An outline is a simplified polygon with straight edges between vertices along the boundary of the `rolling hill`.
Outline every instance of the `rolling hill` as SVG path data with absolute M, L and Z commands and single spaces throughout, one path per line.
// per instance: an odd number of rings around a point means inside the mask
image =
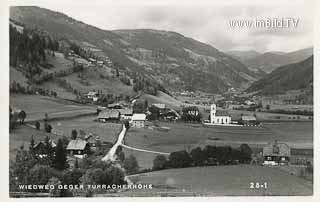
M 273 71 L 261 79 L 253 83 L 247 90 L 248 92 L 252 92 L 256 91 L 265 94 L 279 94 L 289 90 L 308 89 L 312 89 L 313 83 L 313 55 L 305 60 L 300 62 L 282 66 Z
M 182 35 L 178 33 L 158 30 L 143 29 L 141 30 L 117 30 L 111 31 L 103 30 L 76 20 L 64 14 L 46 9 L 37 7 L 22 7 L 10 7 L 10 19 L 20 23 L 31 29 L 38 29 L 51 34 L 61 41 L 70 41 L 92 52 L 97 56 L 103 57 L 108 56 L 118 69 L 132 76 L 137 72 L 163 85 L 166 89 L 173 90 L 200 90 L 212 93 L 221 93 L 232 87 L 237 88 L 244 88 L 257 79 L 257 74 L 249 69 L 237 60 L 227 55 L 213 47 Z

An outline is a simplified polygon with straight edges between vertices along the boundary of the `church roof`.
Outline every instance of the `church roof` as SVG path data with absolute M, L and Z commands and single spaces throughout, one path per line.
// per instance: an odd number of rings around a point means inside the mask
M 230 116 L 228 112 L 227 111 L 217 110 L 216 112 L 216 116 Z

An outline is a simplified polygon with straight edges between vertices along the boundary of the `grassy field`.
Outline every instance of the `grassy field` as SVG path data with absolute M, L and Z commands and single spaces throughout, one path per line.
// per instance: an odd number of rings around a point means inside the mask
M 190 196 L 194 195 L 203 196 L 253 196 L 272 195 L 276 196 L 281 195 L 312 195 L 312 184 L 308 181 L 291 175 L 281 170 L 267 167 L 244 165 L 238 165 L 234 166 L 195 167 L 191 168 L 175 169 L 171 169 L 135 175 L 129 178 L 136 183 L 148 184 L 152 184 L 153 188 L 152 190 L 134 190 L 123 192 L 123 195 L 128 196 L 167 196 L 182 195 Z M 267 183 L 267 188 L 250 189 L 250 182 Z
M 51 97 L 31 95 L 10 95 L 10 105 L 15 108 L 21 109 L 27 112 L 27 116 L 26 121 L 30 121 L 39 120 L 44 118 L 45 113 L 48 113 L 49 118 L 66 117 L 70 117 L 79 115 L 84 114 L 93 113 L 96 111 L 96 107 L 88 105 L 84 105 L 76 104 L 72 102 Z
M 291 147 L 298 148 L 312 148 L 313 144 L 313 126 L 312 122 L 292 122 L 270 123 L 265 124 L 263 128 L 233 127 L 204 127 L 200 125 L 179 123 L 175 124 L 171 123 L 160 122 L 159 125 L 163 126 L 170 127 L 170 131 L 166 132 L 148 129 L 144 129 L 130 128 L 125 139 L 125 144 L 129 145 L 137 148 L 163 152 L 171 152 L 181 150 L 189 150 L 197 146 L 214 145 L 228 145 L 236 147 L 243 143 L 247 143 L 252 147 L 256 147 L 260 148 L 264 146 L 269 142 L 273 142 L 275 140 L 288 143 Z M 135 155 L 138 160 L 139 164 L 142 168 L 148 168 L 152 167 L 152 162 L 155 156 L 154 154 L 151 154 L 139 152 L 126 151 L 126 153 L 130 154 L 130 152 Z
M 71 134 L 71 130 L 76 129 L 79 133 L 79 130 L 83 130 L 86 134 L 92 133 L 100 136 L 101 140 L 102 141 L 115 142 L 118 136 L 118 134 L 121 129 L 121 124 L 111 123 L 102 123 L 94 121 L 95 118 L 96 120 L 96 116 L 87 116 L 78 118 L 74 119 L 71 119 L 59 121 L 52 121 L 49 123 L 53 126 L 53 131 L 59 134 L 68 136 L 68 138 Z

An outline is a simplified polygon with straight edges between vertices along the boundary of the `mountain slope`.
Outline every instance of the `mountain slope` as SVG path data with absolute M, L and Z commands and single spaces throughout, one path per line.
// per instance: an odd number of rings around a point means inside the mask
M 246 62 L 245 61 L 258 56 L 262 54 L 258 52 L 253 50 L 243 51 L 239 51 L 233 50 L 235 51 L 230 51 L 224 52 L 227 54 L 242 62 Z
M 313 83 L 313 55 L 307 59 L 303 61 L 283 66 L 278 68 L 263 78 L 253 83 L 246 91 L 251 92 L 257 91 L 263 94 L 277 94 L 282 93 L 289 90 L 306 89 L 312 87 Z
M 309 57 L 313 54 L 313 48 L 305 48 L 307 49 L 303 49 L 296 51 L 287 53 L 271 52 L 267 52 L 263 54 L 256 56 L 256 57 L 245 60 L 243 60 L 243 62 L 248 68 L 253 69 L 260 69 L 265 72 L 268 73 L 272 72 L 272 71 L 281 66 L 289 64 L 298 62 L 304 60 Z
M 256 74 L 250 70 L 244 65 L 235 59 L 206 44 L 200 42 L 177 33 L 155 30 L 126 30 L 108 31 L 97 28 L 71 18 L 61 13 L 38 7 L 10 7 L 10 18 L 25 25 L 30 28 L 35 28 L 48 32 L 61 40 L 71 41 L 101 57 L 108 56 L 116 67 L 130 75 L 135 75 L 137 72 L 155 80 L 171 90 L 182 90 L 186 89 L 197 90 L 201 90 L 213 93 L 221 93 L 232 87 L 246 86 L 250 83 L 256 80 Z

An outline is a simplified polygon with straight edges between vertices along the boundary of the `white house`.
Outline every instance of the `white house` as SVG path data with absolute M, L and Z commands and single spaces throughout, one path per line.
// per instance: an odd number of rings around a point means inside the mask
M 131 121 L 132 127 L 139 128 L 143 128 L 145 126 L 146 116 L 145 114 L 133 114 Z
M 211 105 L 210 116 L 210 123 L 213 124 L 230 124 L 231 122 L 231 116 L 226 112 L 228 111 L 221 111 L 216 109 L 216 105 L 214 104 Z

